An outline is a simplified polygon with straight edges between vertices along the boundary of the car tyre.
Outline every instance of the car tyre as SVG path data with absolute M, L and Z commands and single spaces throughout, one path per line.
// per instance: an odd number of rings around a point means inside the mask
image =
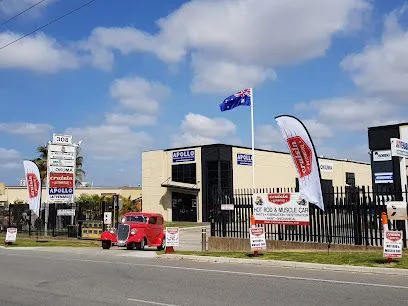
M 111 241 L 107 240 L 103 240 L 102 243 L 102 248 L 105 249 L 110 249 L 111 245 Z
M 136 249 L 139 250 L 144 250 L 145 244 L 145 240 L 144 238 L 141 242 L 136 244 Z
M 164 236 L 161 244 L 161 245 L 156 248 L 158 249 L 156 250 L 161 251 L 165 249 L 165 241 L 166 241 Z
M 133 250 L 135 246 L 135 244 L 134 243 L 131 243 L 127 244 L 126 248 L 127 246 L 127 250 Z

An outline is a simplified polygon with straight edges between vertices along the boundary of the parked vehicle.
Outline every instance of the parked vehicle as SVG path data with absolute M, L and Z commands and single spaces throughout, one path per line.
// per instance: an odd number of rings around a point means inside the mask
M 112 245 L 116 245 L 120 247 L 125 247 L 129 250 L 134 249 L 143 250 L 145 246 L 152 247 L 157 247 L 158 250 L 163 250 L 165 247 L 165 235 L 164 220 L 161 214 L 138 212 L 130 212 L 125 214 L 117 230 L 104 231 L 101 235 L 102 247 L 104 249 L 109 249 Z

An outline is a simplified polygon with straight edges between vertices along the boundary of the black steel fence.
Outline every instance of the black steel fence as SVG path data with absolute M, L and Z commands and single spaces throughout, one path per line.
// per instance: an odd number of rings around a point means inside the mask
M 407 189 L 403 192 L 380 192 L 361 187 L 348 187 L 334 188 L 323 192 L 325 207 L 325 212 L 313 205 L 309 206 L 310 218 L 310 226 L 300 226 L 269 224 L 259 225 L 265 227 L 266 240 L 280 240 L 306 242 L 315 242 L 337 244 L 376 246 L 382 246 L 383 240 L 383 226 L 381 220 L 382 212 L 386 211 L 386 201 L 407 199 Z M 216 237 L 249 238 L 249 229 L 251 225 L 251 216 L 253 212 L 252 201 L 252 189 L 241 189 L 233 191 L 214 191 L 211 202 L 211 235 Z M 264 188 L 254 190 L 254 193 L 296 192 L 291 188 Z M 389 224 L 390 229 L 404 230 L 404 247 L 406 247 L 406 236 L 405 221 L 394 221 Z M 221 204 L 234 204 L 234 209 L 230 211 L 221 209 Z

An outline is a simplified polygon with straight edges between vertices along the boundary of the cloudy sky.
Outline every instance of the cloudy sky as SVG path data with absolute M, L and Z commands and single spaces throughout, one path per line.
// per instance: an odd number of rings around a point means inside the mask
M 250 146 L 251 140 L 249 107 L 240 107 L 228 112 L 220 112 L 218 105 L 224 98 L 244 88 L 254 87 L 256 147 L 278 150 L 286 150 L 274 119 L 279 114 L 291 114 L 304 121 L 312 136 L 319 155 L 368 161 L 367 127 L 404 121 L 408 113 L 408 3 L 401 1 L 363 0 L 247 0 L 97 1 L 75 13 L 7 47 L 3 46 L 88 1 L 48 0 L 9 22 L 3 23 L 39 0 L 2 0 L 0 5 L 0 180 L 15 186 L 23 176 L 22 160 L 36 157 L 35 147 L 46 144 L 54 132 L 72 134 L 76 142 L 81 140 L 85 160 L 86 180 L 98 185 L 136 185 L 141 183 L 141 151 L 197 144 L 222 143 Z

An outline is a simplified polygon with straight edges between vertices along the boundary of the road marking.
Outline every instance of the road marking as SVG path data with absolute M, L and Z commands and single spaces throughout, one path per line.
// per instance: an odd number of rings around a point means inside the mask
M 155 305 L 170 306 L 181 306 L 179 305 L 171 304 L 155 302 L 151 301 L 149 301 L 138 299 L 129 298 L 128 301 L 140 302 L 143 303 Z
M 408 286 L 390 285 L 386 284 L 366 283 L 362 282 L 342 281 L 329 279 L 325 279 L 302 277 L 290 276 L 284 275 L 266 274 L 260 273 L 244 272 L 225 270 L 210 269 L 186 267 L 152 264 L 130 263 L 114 261 L 96 260 L 85 259 L 67 258 L 61 257 L 39 256 L 33 256 L 21 254 L 14 253 L 2 252 L 3 255 L 24 257 L 46 259 L 50 259 L 66 261 L 81 262 L 101 263 L 105 264 L 133 266 L 140 266 L 154 268 L 161 268 L 177 270 L 193 271 L 215 273 L 236 275 L 261 277 L 270 278 L 305 281 L 318 282 L 337 284 L 351 285 L 355 285 L 373 287 L 377 287 L 397 289 L 403 289 L 407 290 Z

